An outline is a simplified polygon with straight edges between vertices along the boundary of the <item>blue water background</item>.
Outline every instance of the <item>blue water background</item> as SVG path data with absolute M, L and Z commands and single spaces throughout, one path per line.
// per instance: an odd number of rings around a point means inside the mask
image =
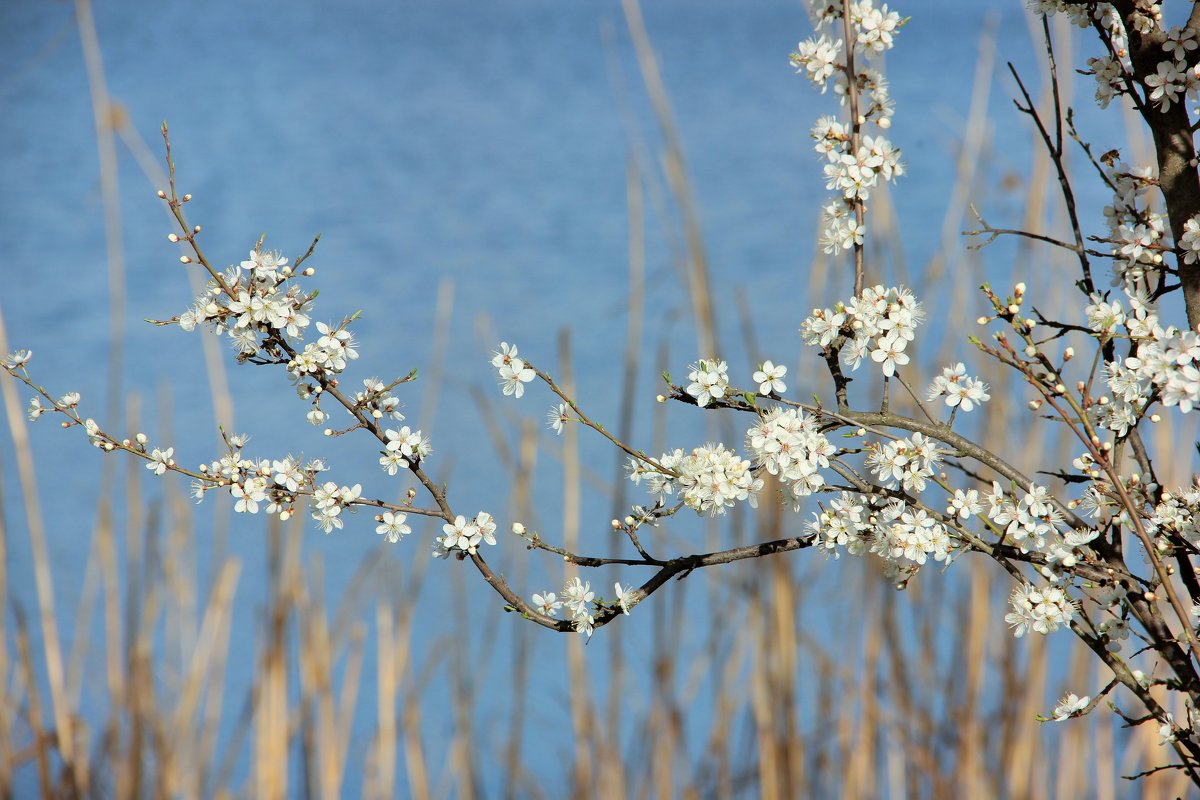
M 570 329 L 579 397 L 593 416 L 616 424 L 628 281 L 626 165 L 634 157 L 647 184 L 647 311 L 635 441 L 649 449 L 655 347 L 666 342 L 677 378 L 699 354 L 672 261 L 677 214 L 658 215 L 652 198 L 665 193 L 658 160 L 661 144 L 618 3 L 549 1 L 398 3 L 354 1 L 331 4 L 284 2 L 181 4 L 130 2 L 99 4 L 95 11 L 110 93 L 157 158 L 161 120 L 169 119 L 182 189 L 196 196 L 186 209 L 214 262 L 239 262 L 261 234 L 294 259 L 319 231 L 317 319 L 331 321 L 361 309 L 354 378 L 429 371 L 438 286 L 452 280 L 454 307 L 436 416 L 424 422 L 436 448 L 430 471 L 451 481 L 451 502 L 464 514 L 488 508 L 506 530 L 512 519 L 510 488 L 469 390 L 476 385 L 500 404 L 487 354 L 503 338 L 544 366 L 554 366 L 559 329 Z M 801 2 L 647 2 L 644 12 L 679 126 L 710 263 L 725 356 L 742 385 L 755 365 L 739 340 L 734 296 L 747 293 L 762 355 L 793 365 L 801 348 L 796 329 L 810 308 L 845 296 L 847 280 L 833 276 L 826 297 L 805 297 L 823 182 L 806 131 L 834 106 L 788 68 L 787 54 L 810 30 Z M 124 429 L 120 418 L 103 419 L 109 337 L 107 268 L 94 127 L 84 64 L 70 4 L 5 2 L 0 9 L 0 49 L 8 66 L 0 80 L 0 298 L 11 344 L 35 350 L 35 376 L 54 392 L 81 391 L 87 412 L 113 431 Z M 912 18 L 887 64 L 898 108 L 892 133 L 910 172 L 895 190 L 905 261 L 916 270 L 937 252 L 984 24 L 995 24 L 1002 58 L 1030 66 L 1034 52 L 1021 2 L 902 3 Z M 160 398 L 167 387 L 175 458 L 191 465 L 217 456 L 215 429 L 197 335 L 139 323 L 184 311 L 192 297 L 155 190 L 122 145 L 119 176 L 128 297 L 124 390 L 142 397 L 144 429 L 162 443 Z M 61 624 L 69 642 L 101 471 L 113 467 L 76 435 L 48 424 L 33 428 Z M 309 428 L 280 371 L 230 367 L 239 430 L 253 434 L 250 455 L 327 454 L 334 479 L 394 498 L 400 485 L 378 474 L 371 444 L 353 436 L 331 443 Z M 449 574 L 463 565 L 436 563 L 420 602 L 414 645 L 427 653 L 455 609 L 471 609 L 464 628 L 476 644 L 513 619 L 500 614 L 498 598 L 472 574 L 455 584 Z M 1000 69 L 993 81 L 987 189 L 994 224 L 1019 222 L 1021 193 L 998 189 L 1000 176 L 1025 173 L 1031 152 L 1029 126 L 1009 105 L 1012 83 Z M 564 755 L 564 650 L 539 632 L 531 639 L 547 689 L 532 701 L 529 746 Z M 249 659 L 266 560 L 262 518 L 235 518 L 229 549 L 244 559 L 233 660 Z M 360 562 L 381 554 L 365 513 L 332 537 L 305 526 L 304 550 L 324 559 L 327 597 L 339 597 Z M 35 597 L 10 441 L 3 439 L 10 594 L 31 610 Z M 476 674 L 480 719 L 504 719 L 505 651 Z M 542 450 L 535 521 L 553 537 L 561 512 L 556 461 Z M 585 538 L 607 545 L 608 500 L 594 496 L 584 504 Z M 427 527 L 383 555 L 401 561 L 427 558 L 433 531 Z M 441 758 L 453 721 L 426 710 L 427 752 Z M 524 594 L 562 582 L 555 562 L 534 558 Z M 680 408 L 671 446 L 691 446 L 708 433 Z M 521 403 L 498 406 L 541 422 L 550 396 L 534 390 Z M 584 459 L 606 480 L 613 474 L 613 453 L 589 440 Z M 566 780 L 551 759 L 536 759 L 537 779 L 550 788 Z M 402 396 L 415 426 L 424 389 L 420 382 Z M 631 642 L 646 642 L 650 613 L 626 624 Z M 690 518 L 673 527 L 682 537 L 703 535 L 705 524 Z M 492 558 L 502 570 L 526 555 L 514 547 Z M 595 578 L 601 589 L 634 576 L 617 572 Z M 932 336 L 954 335 L 934 315 Z

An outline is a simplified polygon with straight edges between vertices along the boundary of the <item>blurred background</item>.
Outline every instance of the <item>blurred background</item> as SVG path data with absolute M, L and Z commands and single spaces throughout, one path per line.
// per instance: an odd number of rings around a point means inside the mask
M 654 404 L 664 369 L 679 379 L 699 356 L 720 355 L 741 386 L 764 357 L 786 365 L 793 398 L 829 392 L 816 353 L 802 353 L 797 327 L 810 310 L 849 296 L 852 273 L 816 247 L 824 179 L 807 130 L 837 104 L 791 71 L 786 56 L 811 30 L 803 2 L 592 1 L 256 3 L 28 2 L 0 6 L 0 266 L 5 350 L 33 349 L 32 375 L 55 395 L 80 391 L 82 412 L 113 434 L 144 433 L 190 468 L 221 454 L 218 425 L 251 435 L 248 457 L 323 456 L 334 480 L 397 500 L 410 484 L 379 471 L 376 448 L 361 435 L 330 440 L 310 426 L 282 371 L 235 365 L 226 342 L 142 323 L 182 313 L 196 294 L 155 191 L 165 185 L 161 122 L 169 121 L 179 187 L 208 257 L 218 266 L 241 262 L 260 236 L 295 261 L 318 232 L 315 320 L 333 322 L 355 312 L 360 354 L 347 379 L 421 374 L 401 392 L 407 424 L 424 429 L 435 449 L 426 466 L 462 514 L 488 509 L 506 533 L 514 520 L 582 553 L 623 553 L 607 522 L 645 496 L 622 479 L 621 458 L 600 440 L 545 428 L 551 396 L 533 387 L 520 402 L 500 395 L 488 358 L 501 339 L 565 381 L 591 416 L 650 453 L 719 439 L 739 445 L 744 421 Z M 400 545 L 381 545 L 365 512 L 327 536 L 305 518 L 282 525 L 232 512 L 226 498 L 191 506 L 185 484 L 91 449 L 80 432 L 22 422 L 26 394 L 7 382 L 8 431 L 0 440 L 3 636 L 0 789 L 18 798 L 65 787 L 99 795 L 461 797 L 1107 797 L 1130 796 L 1121 776 L 1152 768 L 1165 756 L 1150 731 L 1124 732 L 1104 708 L 1086 719 L 1041 726 L 1064 691 L 1094 695 L 1108 680 L 1069 638 L 1014 642 L 1002 619 L 1009 581 L 971 557 L 895 591 L 868 562 L 796 553 L 706 571 L 665 588 L 590 640 L 550 633 L 511 616 L 469 565 L 430 560 L 435 526 L 421 521 Z M 929 2 L 899 6 L 910 19 L 885 65 L 898 108 L 890 135 L 909 169 L 893 193 L 872 195 L 869 277 L 914 287 L 931 313 L 918 349 L 922 377 L 967 355 L 980 282 L 1025 280 L 1046 305 L 1073 303 L 1071 263 L 1012 241 L 969 252 L 961 236 L 973 202 L 993 225 L 1061 232 L 1063 209 L 1028 120 L 1012 108 L 1011 60 L 1036 98 L 1048 100 L 1041 30 L 1017 1 Z M 1068 462 L 1073 449 L 1054 428 L 1027 430 L 1024 387 L 974 359 L 994 398 L 973 429 L 1024 470 Z M 767 505 L 757 516 L 678 517 L 642 539 L 653 552 L 675 555 L 797 534 L 807 516 Z M 1101 115 L 1071 71 L 1093 43 L 1056 27 L 1063 89 L 1096 153 L 1118 146 L 1131 163 L 1148 150 L 1116 113 Z M 524 597 L 565 582 L 564 564 L 506 535 L 488 559 Z M 1076 190 L 1092 234 L 1103 231 L 1101 184 L 1082 169 Z M 599 594 L 649 577 L 628 567 L 584 572 Z M 1163 443 L 1164 473 L 1186 481 L 1192 453 Z M 1151 797 L 1184 792 L 1166 773 L 1139 785 Z

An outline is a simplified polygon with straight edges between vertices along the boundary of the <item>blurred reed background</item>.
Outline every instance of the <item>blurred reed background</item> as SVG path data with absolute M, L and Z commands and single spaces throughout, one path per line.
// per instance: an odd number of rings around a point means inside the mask
M 41 504 L 30 439 L 15 384 L 0 382 L 12 444 L 21 495 L 0 498 L 0 522 L 23 516 L 24 527 L 0 528 L 0 595 L 8 599 L 0 623 L 0 795 L 336 797 L 765 797 L 1113 798 L 1183 796 L 1183 778 L 1164 771 L 1133 786 L 1118 777 L 1152 769 L 1169 757 L 1150 726 L 1127 732 L 1104 707 L 1086 719 L 1039 725 L 1065 691 L 1092 694 L 1108 681 L 1093 659 L 1064 635 L 1015 641 L 1000 620 L 1010 584 L 981 558 L 963 557 L 945 575 L 928 568 L 901 596 L 863 559 L 830 563 L 809 552 L 737 563 L 676 583 L 633 611 L 652 618 L 650 637 L 630 638 L 620 624 L 602 629 L 587 646 L 579 636 L 554 636 L 488 608 L 467 609 L 463 586 L 476 576 L 463 565 L 431 564 L 420 541 L 406 540 L 413 557 L 383 558 L 369 548 L 343 595 L 327 597 L 322 556 L 310 550 L 315 533 L 304 519 L 265 523 L 266 571 L 250 573 L 238 556 L 217 553 L 202 576 L 196 556 L 261 519 L 232 517 L 228 503 L 201 517 L 170 479 L 151 489 L 139 463 L 110 460 L 96 508 L 78 508 L 74 537 L 87 564 L 77 607 L 62 607 L 52 571 Z M 699 352 L 715 351 L 721 337 L 710 316 L 713 292 L 688 171 L 670 107 L 637 6 L 625 3 L 629 28 L 663 137 L 661 185 L 633 146 L 627 172 L 630 287 L 621 397 L 654 392 L 635 376 L 671 367 L 664 345 L 643 337 L 646 218 L 677 221 L 677 281 L 687 296 Z M 986 198 L 990 132 L 986 98 L 974 97 L 937 257 L 913 269 L 905 265 L 890 198 L 874 197 L 872 245 L 886 255 L 888 281 L 938 289 L 926 305 L 954 310 L 918 351 L 928 369 L 958 358 L 975 315 L 977 275 L 1009 274 L 961 247 L 966 198 Z M 608 498 L 615 512 L 634 500 L 620 478 L 583 460 L 575 427 L 551 442 L 538 415 L 525 419 L 490 391 L 475 391 L 474 401 L 489 430 L 514 520 L 532 518 L 537 464 L 548 459 L 561 469 L 562 519 L 542 521 L 574 550 L 584 527 L 582 494 Z M 112 162 L 121 138 L 157 186 L 156 161 L 107 99 L 87 2 L 79 2 L 80 21 L 97 111 L 116 331 L 124 303 Z M 1013 446 L 1013 431 L 1027 428 L 1023 388 L 1009 373 L 983 367 L 993 395 L 977 434 L 1025 468 L 1069 462 L 1074 447 L 1048 426 Z M 758 514 L 709 526 L 705 546 L 794 535 L 802 518 L 767 502 Z M 1045 159 L 1041 156 L 1022 179 L 1026 229 L 1057 230 L 1064 225 Z M 415 636 L 415 602 L 433 571 L 453 586 L 433 645 Z M 154 399 L 161 423 L 150 425 L 143 400 L 113 389 L 110 419 L 131 432 L 155 426 L 170 440 L 169 395 Z M 208 342 L 205 361 L 216 419 L 232 419 L 237 403 L 228 386 L 224 356 Z M 850 284 L 837 265 L 818 261 L 808 273 L 811 304 L 828 304 Z M 1163 474 L 1186 481 L 1193 457 L 1170 443 L 1196 433 L 1159 427 Z M 518 588 L 525 585 L 527 555 L 511 540 L 492 558 Z M 723 345 L 761 360 L 756 321 L 743 295 L 739 339 Z M 454 284 L 442 283 L 431 353 L 445 354 Z M 446 376 L 435 370 L 426 380 L 419 420 L 432 415 Z M 572 386 L 572 330 L 562 329 L 556 372 Z M 987 93 L 996 43 L 986 36 L 980 44 L 979 93 Z M 6 554 L 13 537 L 29 538 L 31 563 L 15 562 Z M 1011 271 L 1058 257 L 1020 247 Z M 35 595 L 10 591 L 13 570 L 34 573 Z M 548 662 L 568 671 L 550 698 L 542 671 Z M 666 444 L 666 419 L 656 406 L 648 441 Z M 699 550 L 667 525 L 660 547 Z M 619 435 L 632 429 L 632 402 L 612 422 Z M 483 699 L 498 692 L 511 698 L 500 718 Z M 72 618 L 70 638 L 58 632 L 63 617 Z M 793 373 L 814 367 L 807 355 Z M 677 213 L 647 214 L 655 204 Z

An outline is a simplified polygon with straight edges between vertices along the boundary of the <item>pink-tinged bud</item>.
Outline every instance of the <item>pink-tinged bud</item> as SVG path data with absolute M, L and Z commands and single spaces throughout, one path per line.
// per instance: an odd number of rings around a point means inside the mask
M 188 256 L 184 255 L 180 257 L 180 261 L 185 264 L 191 263 L 192 259 Z
M 201 232 L 201 226 L 197 225 L 193 227 L 193 234 L 197 234 Z
M 170 233 L 167 237 L 170 242 L 175 243 L 179 241 L 179 237 L 174 233 Z
M 192 199 L 192 195 L 189 193 L 190 194 L 186 194 L 181 198 L 183 202 L 188 202 Z
M 160 189 L 160 190 L 157 191 L 157 196 L 161 199 L 166 199 L 167 195 L 164 191 Z

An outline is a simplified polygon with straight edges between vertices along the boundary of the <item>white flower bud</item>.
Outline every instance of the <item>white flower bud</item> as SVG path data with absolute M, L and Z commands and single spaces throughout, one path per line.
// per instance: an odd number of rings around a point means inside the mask
M 192 199 L 192 195 L 189 193 L 185 194 L 182 198 L 182 202 L 188 202 Z
M 1019 296 L 1023 295 L 1026 291 L 1027 288 L 1025 282 L 1019 282 L 1015 285 L 1014 290 L 1016 295 Z
M 511 528 L 512 532 L 517 535 L 525 535 L 526 530 L 523 524 L 519 522 L 514 522 Z
M 139 444 L 144 445 L 148 442 L 148 437 L 143 433 L 139 433 L 134 437 Z
M 179 241 L 179 237 L 174 233 L 170 233 L 167 237 L 170 242 L 175 243 Z
M 610 524 L 613 529 L 616 530 L 620 529 L 621 525 L 620 521 L 616 519 L 612 519 Z
M 978 325 L 986 325 L 990 320 L 990 318 L 986 316 L 979 316 L 976 321 Z
M 1034 411 L 1039 410 L 1043 403 L 1042 399 L 1034 399 L 1028 402 L 1029 409 Z
M 166 199 L 167 195 L 164 191 L 160 189 L 160 190 L 157 191 L 157 196 L 161 199 Z
M 1025 355 L 1031 358 L 1037 355 L 1037 348 L 1033 345 L 1028 345 L 1024 350 Z
M 1161 416 L 1156 413 L 1151 414 L 1149 418 L 1152 423 L 1157 423 L 1161 420 Z
M 1008 305 L 1007 309 L 1008 313 L 1013 314 L 1018 314 L 1020 306 L 1015 303 Z
M 1073 347 L 1067 347 L 1064 352 L 1064 360 L 1069 360 L 1073 358 L 1075 354 Z
M 185 264 L 191 263 L 192 259 L 188 256 L 186 255 L 182 255 L 184 256 L 180 256 L 180 261 Z

